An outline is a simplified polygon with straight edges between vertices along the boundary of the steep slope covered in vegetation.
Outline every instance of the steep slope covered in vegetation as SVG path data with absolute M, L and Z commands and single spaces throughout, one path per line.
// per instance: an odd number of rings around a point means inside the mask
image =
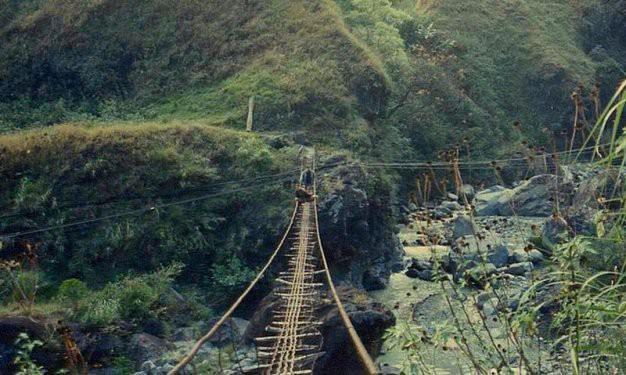
M 145 272 L 173 262 L 180 262 L 187 265 L 183 279 L 216 290 L 216 296 L 241 282 L 236 277 L 247 278 L 247 269 L 240 260 L 255 259 L 257 251 L 268 251 L 286 217 L 290 198 L 281 184 L 294 177 L 292 172 L 275 178 L 254 180 L 256 176 L 270 175 L 293 168 L 290 154 L 274 153 L 257 137 L 200 125 L 179 125 L 148 124 L 129 128 L 119 126 L 86 129 L 76 126 L 65 126 L 1 137 L 1 161 L 3 216 L 0 220 L 3 234 L 100 218 L 112 214 L 131 213 L 111 219 L 7 240 L 4 250 L 18 252 L 26 246 L 33 247 L 53 283 L 68 277 L 78 277 L 95 286 L 130 270 Z M 215 195 L 211 198 L 162 208 L 157 205 Z M 133 212 L 150 206 L 158 207 L 144 212 Z M 234 180 L 242 183 L 223 184 Z
M 5 127 L 44 124 L 84 117 L 145 119 L 150 118 L 202 118 L 213 124 L 226 124 L 241 128 L 249 95 L 257 96 L 257 127 L 267 129 L 344 125 L 350 122 L 356 103 L 351 93 L 356 90 L 365 91 L 384 86 L 376 61 L 359 42 L 352 38 L 340 19 L 325 5 L 305 2 L 275 1 L 227 3 L 188 0 L 174 3 L 166 1 L 116 1 L 64 2 L 50 1 L 40 2 L 36 9 L 22 12 L 3 28 L 0 37 L 4 46 L 0 62 L 0 70 L 3 81 L 0 91 Z M 16 7 L 11 2 L 4 9 Z
M 0 6 L 7 21 L 0 31 L 0 40 L 5 47 L 0 54 L 0 123 L 5 130 L 79 119 L 104 120 L 203 119 L 209 123 L 242 128 L 248 96 L 257 96 L 256 124 L 259 129 L 307 129 L 310 135 L 358 152 L 373 152 L 372 140 L 398 146 L 413 144 L 424 155 L 467 137 L 479 149 L 485 146 L 480 137 L 487 131 L 496 140 L 511 140 L 517 137 L 508 125 L 516 119 L 523 121 L 525 136 L 546 141 L 545 127 L 555 135 L 569 124 L 570 93 L 580 84 L 589 91 L 597 80 L 602 86 L 602 94 L 606 97 L 624 70 L 623 4 L 620 0 L 583 2 L 569 1 L 479 1 L 465 4 L 452 1 L 327 0 L 316 2 L 274 0 L 230 3 L 194 1 L 168 2 L 109 1 L 67 2 L 51 0 L 21 2 L 5 1 Z

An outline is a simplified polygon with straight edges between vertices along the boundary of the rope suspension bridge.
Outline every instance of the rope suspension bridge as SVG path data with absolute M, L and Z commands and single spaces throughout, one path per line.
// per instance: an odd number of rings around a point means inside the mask
M 316 170 L 340 166 L 349 168 L 354 167 L 400 169 L 450 170 L 451 162 L 439 162 L 406 161 L 357 163 L 343 162 L 323 165 L 317 169 L 314 157 L 303 170 L 312 172 L 312 181 L 299 184 L 290 221 L 281 239 L 266 263 L 244 291 L 209 331 L 206 335 L 199 339 L 188 354 L 170 371 L 170 375 L 179 374 L 191 363 L 202 347 L 217 334 L 224 325 L 230 322 L 235 311 L 275 263 L 280 254 L 286 258 L 286 268 L 278 273 L 274 285 L 273 295 L 276 299 L 271 308 L 271 319 L 263 334 L 255 338 L 258 363 L 252 370 L 243 371 L 240 367 L 240 373 L 269 374 L 312 374 L 317 360 L 323 355 L 323 337 L 319 329 L 323 323 L 315 313 L 325 302 L 323 296 L 329 291 L 340 317 L 362 366 L 363 373 L 374 374 L 380 373 L 358 335 L 336 291 L 325 255 L 319 230 Z M 7 234 L 1 237 L 9 240 L 58 229 L 69 230 L 126 216 L 135 216 L 175 205 L 183 205 L 234 193 L 254 190 L 255 183 L 278 183 L 292 181 L 296 169 L 278 174 L 251 178 L 239 181 L 246 183 L 245 187 L 234 188 L 170 202 L 150 205 L 136 209 L 68 223 Z M 511 158 L 493 161 L 475 160 L 454 163 L 456 170 L 491 169 L 498 164 L 507 163 L 512 167 L 524 167 L 528 165 L 525 158 Z M 587 147 L 576 151 L 583 153 L 595 152 L 593 148 Z M 112 202 L 94 202 L 87 207 L 94 207 Z M 0 218 L 7 218 L 21 215 L 13 212 Z M 63 208 L 79 207 L 68 202 Z M 555 157 L 565 156 L 566 152 L 554 153 Z M 225 186 L 234 182 L 219 184 Z M 131 199 L 144 199 L 144 196 Z
M 303 175 L 308 172 L 310 181 L 303 183 L 302 178 L 296 192 L 297 197 L 290 222 L 281 240 L 265 265 L 246 289 L 203 338 L 198 340 L 188 355 L 169 372 L 170 375 L 178 374 L 190 363 L 204 344 L 211 339 L 228 320 L 244 299 L 268 270 L 282 250 L 286 253 L 287 265 L 286 270 L 279 272 L 273 293 L 277 300 L 272 309 L 272 319 L 265 329 L 266 334 L 255 338 L 258 362 L 252 373 L 272 375 L 301 374 L 312 374 L 316 360 L 322 356 L 323 338 L 318 328 L 323 324 L 316 316 L 315 311 L 322 303 L 322 291 L 327 286 L 338 309 L 342 322 L 348 333 L 363 368 L 364 373 L 375 374 L 379 372 L 358 335 L 336 291 L 324 252 L 319 230 L 317 208 L 317 192 L 315 177 L 315 164 L 313 160 L 311 169 L 304 170 Z

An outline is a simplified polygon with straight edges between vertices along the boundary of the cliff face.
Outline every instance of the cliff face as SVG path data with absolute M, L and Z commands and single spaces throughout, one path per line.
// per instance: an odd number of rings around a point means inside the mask
M 320 200 L 320 229 L 326 253 L 335 276 L 359 288 L 370 290 L 382 289 L 386 286 L 392 270 L 401 264 L 403 252 L 400 242 L 394 230 L 395 226 L 390 201 L 394 195 L 390 186 L 385 186 L 382 176 L 367 173 L 359 168 L 336 168 L 323 177 L 321 185 L 323 193 Z

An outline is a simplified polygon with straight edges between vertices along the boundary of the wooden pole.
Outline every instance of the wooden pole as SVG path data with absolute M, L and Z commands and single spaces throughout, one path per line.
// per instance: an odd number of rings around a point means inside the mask
M 246 126 L 246 131 L 250 132 L 253 131 L 253 116 L 255 101 L 254 96 L 249 97 L 249 104 L 247 121 Z

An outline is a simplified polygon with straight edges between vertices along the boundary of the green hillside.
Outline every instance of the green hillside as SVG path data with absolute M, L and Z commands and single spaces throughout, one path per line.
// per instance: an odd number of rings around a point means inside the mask
M 70 321 L 86 337 L 106 343 L 110 337 L 130 346 L 131 335 L 144 333 L 186 343 L 197 322 L 207 323 L 245 288 L 272 250 L 289 219 L 300 159 L 307 147 L 315 148 L 323 175 L 320 181 L 320 226 L 334 277 L 343 288 L 384 289 L 392 274 L 403 268 L 401 249 L 418 240 L 400 241 L 401 229 L 415 231 L 410 221 L 431 223 L 430 210 L 418 211 L 408 200 L 415 191 L 416 171 L 346 166 L 343 162 L 434 160 L 456 146 L 462 160 L 508 157 L 530 147 L 564 148 L 569 142 L 575 110 L 572 98 L 580 98 L 581 133 L 586 134 L 626 73 L 626 2 L 622 0 L 0 0 L 0 320 L 17 312 L 46 321 Z M 122 349 L 86 359 L 90 366 L 133 374 L 144 362 L 132 363 Z M 503 185 L 523 177 L 518 170 L 495 173 L 486 165 L 463 181 L 478 187 L 504 177 Z M 25 365 L 3 360 L 12 357 L 14 340 L 0 335 L 0 372 Z M 600 231 L 613 220 L 592 214 L 579 220 Z M 269 287 L 262 284 L 244 307 L 250 315 Z M 245 132 L 249 98 L 255 97 L 254 132 Z M 373 303 L 359 289 L 350 303 L 356 311 Z M 436 185 L 449 171 L 443 166 L 431 174 L 441 197 L 451 190 Z M 447 208 L 432 216 L 444 222 L 457 209 Z M 420 291 L 411 287 L 398 303 L 411 300 Z M 608 202 L 623 209 L 623 202 L 597 197 L 599 207 Z M 382 343 L 382 325 L 376 328 L 372 346 Z M 394 316 L 384 305 L 374 314 Z M 19 294 L 20 287 L 33 295 L 31 302 Z M 419 232 L 427 241 L 446 238 Z M 579 179 L 594 180 L 593 174 L 582 171 Z M 455 247 L 458 237 L 445 240 Z M 446 202 L 454 208 L 466 202 Z M 619 118 L 612 139 L 618 138 Z M 617 158 L 624 149 L 611 149 Z
M 210 1 L 45 1 L 2 1 L 0 10 L 6 21 L 0 31 L 0 128 L 10 130 L 73 121 L 152 121 L 200 119 L 209 124 L 242 129 L 250 95 L 257 98 L 256 127 L 261 130 L 305 130 L 310 137 L 358 152 L 377 154 L 371 140 L 393 146 L 412 145 L 419 150 L 410 154 L 428 154 L 468 136 L 479 150 L 486 147 L 482 135 L 485 131 L 495 140 L 510 141 L 516 138 L 508 125 L 518 118 L 525 124 L 524 134 L 545 142 L 545 126 L 555 134 L 568 125 L 569 95 L 579 83 L 588 89 L 598 80 L 607 96 L 625 68 L 624 38 L 618 1 L 595 2 L 553 1 L 477 1 L 463 4 L 453 1 L 286 1 L 278 0 L 229 4 Z

